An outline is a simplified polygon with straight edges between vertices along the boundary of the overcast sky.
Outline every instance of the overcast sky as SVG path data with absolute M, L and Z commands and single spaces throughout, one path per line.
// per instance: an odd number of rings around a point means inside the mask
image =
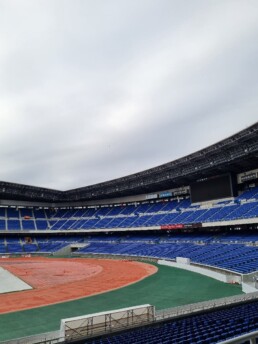
M 245 128 L 258 121 L 258 0 L 177 0 L 0 0 L 0 180 L 65 190 L 101 182 L 133 173 L 176 159 L 212 144 Z

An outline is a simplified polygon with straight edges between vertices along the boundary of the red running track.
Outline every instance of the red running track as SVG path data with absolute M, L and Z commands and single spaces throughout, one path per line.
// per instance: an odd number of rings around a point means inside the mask
M 46 258 L 39 257 L 35 258 L 12 258 L 0 260 L 0 266 L 12 273 L 34 288 L 31 290 L 0 294 L 0 313 L 6 313 L 43 306 L 73 300 L 117 289 L 139 281 L 157 272 L 157 268 L 152 265 L 134 261 L 103 259 L 93 259 L 75 258 L 71 259 L 63 258 Z

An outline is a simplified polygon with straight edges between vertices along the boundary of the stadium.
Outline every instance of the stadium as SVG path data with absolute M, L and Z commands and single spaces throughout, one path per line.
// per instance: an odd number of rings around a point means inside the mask
M 255 343 L 258 336 L 258 147 L 258 122 L 251 126 L 219 142 L 201 150 L 173 161 L 141 172 L 101 183 L 65 191 L 5 182 L 0 182 L 0 324 L 0 343 L 83 343 L 87 344 L 126 343 L 185 343 Z

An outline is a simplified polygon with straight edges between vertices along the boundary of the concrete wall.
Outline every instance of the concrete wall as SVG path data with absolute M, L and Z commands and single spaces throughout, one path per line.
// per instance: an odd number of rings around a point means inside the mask
M 162 260 L 158 260 L 158 264 L 163 265 L 174 267 L 201 274 L 223 282 L 226 283 L 237 283 L 241 284 L 241 276 L 235 275 L 230 273 L 226 273 L 214 271 L 210 269 L 197 266 L 189 264 L 183 264 L 171 261 Z
M 70 255 L 71 253 L 71 248 L 70 246 L 72 245 L 68 244 L 67 246 L 53 253 L 53 256 L 63 256 Z
M 253 286 L 252 284 L 242 283 L 242 291 L 245 293 L 249 293 L 256 292 L 258 291 L 255 287 L 253 282 Z

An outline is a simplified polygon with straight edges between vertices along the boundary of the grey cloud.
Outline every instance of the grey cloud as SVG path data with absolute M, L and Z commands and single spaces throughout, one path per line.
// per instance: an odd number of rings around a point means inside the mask
M 0 150 L 2 164 L 0 179 L 55 188 L 63 190 L 103 181 L 143 170 L 193 152 L 226 137 L 256 121 L 258 82 L 257 73 L 258 50 L 257 45 L 258 25 L 257 2 L 251 0 L 247 2 L 237 1 L 196 2 L 163 0 L 121 1 L 47 1 L 4 1 L 0 4 L 0 119 L 1 123 Z

